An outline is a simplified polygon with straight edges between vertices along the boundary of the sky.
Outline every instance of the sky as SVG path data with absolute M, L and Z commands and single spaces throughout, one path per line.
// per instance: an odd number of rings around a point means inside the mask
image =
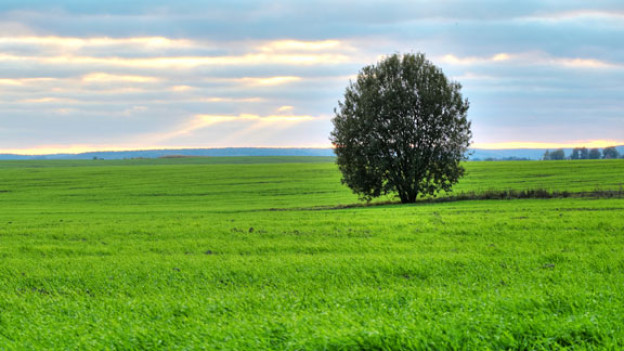
M 175 148 L 254 147 L 328 147 L 334 109 L 361 68 L 394 53 L 423 53 L 450 78 L 461 83 L 463 96 L 469 100 L 474 148 L 602 147 L 624 143 L 624 1 L 473 1 L 457 0 L 365 1 L 314 0 L 310 1 L 182 0 L 119 0 L 97 1 L 73 0 L 0 0 L 0 153 L 41 154 L 47 153 Z

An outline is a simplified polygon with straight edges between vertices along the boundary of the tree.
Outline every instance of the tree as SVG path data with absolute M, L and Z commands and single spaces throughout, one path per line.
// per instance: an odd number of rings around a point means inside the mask
M 547 149 L 544 154 L 543 156 L 543 160 L 551 160 L 550 151 Z
M 603 158 L 606 159 L 616 159 L 619 157 L 619 153 L 615 147 L 613 146 L 609 147 L 607 147 L 603 149 L 602 154 L 603 152 Z
M 550 152 L 550 160 L 564 160 L 565 158 L 565 153 L 563 149 L 557 149 L 557 150 Z
M 415 202 L 418 195 L 434 195 L 442 190 L 449 191 L 464 173 L 464 169 L 459 162 L 463 160 L 471 139 L 470 122 L 467 118 L 468 102 L 461 97 L 461 84 L 447 79 L 441 70 L 420 54 L 391 55 L 376 64 L 364 67 L 359 73 L 355 82 L 351 82 L 344 93 L 344 102 L 338 102 L 330 138 L 334 146 L 338 165 L 343 177 L 342 182 L 350 187 L 354 193 L 367 200 L 382 195 L 396 192 L 403 203 Z
M 574 148 L 572 153 L 571 155 L 571 159 L 574 160 L 583 159 L 587 159 L 588 157 L 588 152 L 587 148 L 583 147 L 576 147 L 578 148 Z
M 601 158 L 601 154 L 600 149 L 596 148 L 592 148 L 594 149 L 590 149 L 588 155 L 588 159 L 599 159 Z
M 581 147 L 580 155 L 581 159 L 588 159 L 589 156 L 588 155 L 589 153 L 587 148 L 583 147 L 582 149 Z

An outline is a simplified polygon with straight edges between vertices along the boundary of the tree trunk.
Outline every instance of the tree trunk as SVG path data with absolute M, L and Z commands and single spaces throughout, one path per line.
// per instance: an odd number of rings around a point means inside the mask
M 406 193 L 399 191 L 399 196 L 401 200 L 401 203 L 406 204 L 404 203 L 409 203 L 409 199 Z
M 411 189 L 407 191 L 399 191 L 399 196 L 401 200 L 401 203 L 405 204 L 406 203 L 415 203 L 417 198 L 418 192 L 416 189 Z

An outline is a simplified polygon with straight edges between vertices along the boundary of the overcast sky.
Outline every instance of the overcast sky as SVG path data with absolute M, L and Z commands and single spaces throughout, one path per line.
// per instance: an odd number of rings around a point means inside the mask
M 550 147 L 580 145 L 601 146 L 624 143 L 624 1 L 614 1 L 378 1 L 224 1 L 114 0 L 103 1 L 1 0 L 0 5 L 0 152 L 36 153 L 158 148 L 262 146 L 328 147 L 333 110 L 349 82 L 363 66 L 375 63 L 386 54 L 423 52 L 451 78 L 462 83 L 464 96 L 469 99 L 475 147 Z

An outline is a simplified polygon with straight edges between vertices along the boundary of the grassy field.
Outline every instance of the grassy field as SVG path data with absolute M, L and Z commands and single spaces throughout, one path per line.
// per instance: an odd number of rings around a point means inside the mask
M 335 209 L 359 201 L 339 182 L 340 176 L 331 158 L 194 158 L 180 159 L 105 161 L 0 161 L 0 350 L 80 349 L 263 350 L 538 349 L 623 349 L 624 343 L 624 199 L 595 197 L 542 199 L 461 201 Z M 535 189 L 576 192 L 621 189 L 624 179 L 624 160 L 466 163 L 468 174 L 456 188 L 456 193 Z

